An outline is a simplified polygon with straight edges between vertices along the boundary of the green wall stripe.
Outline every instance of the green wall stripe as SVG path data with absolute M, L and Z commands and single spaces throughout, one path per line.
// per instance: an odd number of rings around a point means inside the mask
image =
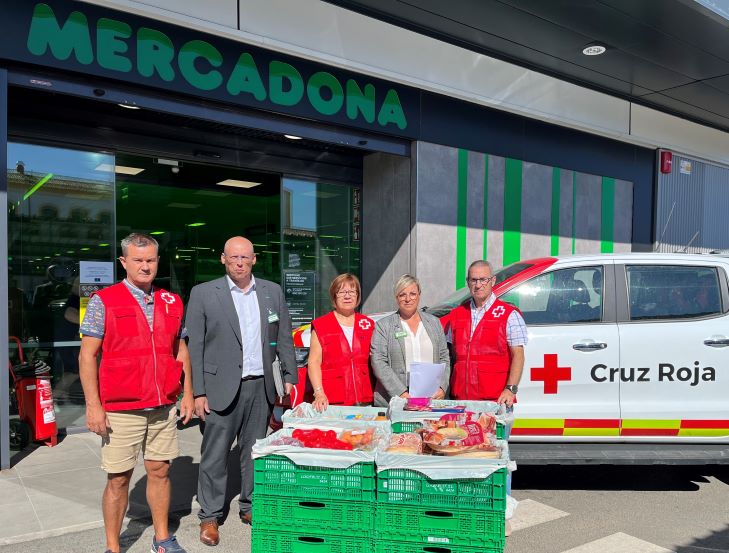
M 601 253 L 612 253 L 614 249 L 614 239 L 615 179 L 607 177 L 602 177 L 601 196 Z
M 575 252 L 576 223 L 576 201 L 577 193 L 576 188 L 577 182 L 576 175 L 577 173 L 573 171 L 572 202 L 572 231 L 571 252 L 574 256 Z
M 484 153 L 484 198 L 483 219 L 484 223 L 483 236 L 483 259 L 488 260 L 488 207 L 489 185 L 489 155 Z
M 505 266 L 520 260 L 521 256 L 520 249 L 521 236 L 522 174 L 523 161 L 506 158 L 505 163 L 504 208 L 503 258 L 503 265 Z
M 457 237 L 456 260 L 456 289 L 465 286 L 467 264 L 466 255 L 467 233 L 467 216 L 468 194 L 468 151 L 463 149 L 458 149 L 458 191 L 457 214 Z
M 554 166 L 552 173 L 551 219 L 551 255 L 555 256 L 559 254 L 559 241 L 560 237 L 559 233 L 560 213 L 560 188 L 561 170 Z

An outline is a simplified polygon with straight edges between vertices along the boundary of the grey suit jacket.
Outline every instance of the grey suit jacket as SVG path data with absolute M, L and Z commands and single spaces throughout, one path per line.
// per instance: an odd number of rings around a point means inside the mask
M 185 324 L 188 335 L 188 345 L 191 361 L 194 396 L 207 396 L 210 409 L 222 411 L 231 405 L 239 388 L 242 373 L 243 351 L 239 322 L 227 279 L 225 277 L 194 286 L 187 307 Z M 276 397 L 272 368 L 272 363 L 278 353 L 285 382 L 298 383 L 298 373 L 295 360 L 290 317 L 280 285 L 256 277 L 256 296 L 259 304 L 265 388 L 268 402 L 273 403 Z M 278 321 L 269 322 L 270 315 L 278 315 Z
M 399 314 L 397 312 L 377 321 L 371 343 L 371 364 L 377 380 L 374 396 L 374 404 L 380 406 L 387 406 L 391 397 L 399 395 L 408 390 L 404 338 L 397 338 L 396 333 L 403 331 Z M 445 369 L 441 382 L 441 388 L 447 393 L 450 375 L 450 360 L 445 335 L 438 318 L 422 311 L 420 315 L 425 329 L 433 345 L 433 363 L 445 363 Z

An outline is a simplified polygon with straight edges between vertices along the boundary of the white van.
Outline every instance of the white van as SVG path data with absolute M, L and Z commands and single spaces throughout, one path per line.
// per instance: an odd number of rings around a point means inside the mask
M 544 258 L 520 261 L 497 272 L 496 295 L 520 308 L 529 330 L 524 371 L 517 396 L 516 419 L 510 441 L 514 443 L 514 453 L 522 462 L 539 461 L 637 462 L 729 462 L 729 286 L 729 258 L 713 255 L 633 253 Z M 442 318 L 469 296 L 465 288 L 426 310 Z M 308 329 L 295 330 L 295 343 L 305 348 Z M 565 443 L 575 444 L 570 447 L 550 447 Z M 536 445 L 520 447 L 519 441 Z

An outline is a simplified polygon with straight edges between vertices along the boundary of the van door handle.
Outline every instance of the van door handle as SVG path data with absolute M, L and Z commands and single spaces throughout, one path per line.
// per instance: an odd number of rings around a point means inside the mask
M 607 348 L 607 344 L 602 342 L 597 342 L 591 341 L 589 342 L 582 342 L 572 345 L 573 349 L 580 351 L 594 351 L 601 350 Z
M 708 339 L 704 340 L 704 344 L 711 347 L 717 347 L 715 348 L 725 347 L 729 346 L 729 339 L 723 336 L 717 335 L 718 336 L 713 336 Z

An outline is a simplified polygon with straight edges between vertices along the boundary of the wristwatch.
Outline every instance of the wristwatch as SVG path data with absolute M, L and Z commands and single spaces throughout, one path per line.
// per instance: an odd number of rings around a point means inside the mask
M 514 394 L 516 394 L 518 391 L 518 385 L 507 385 L 506 384 L 505 389 L 508 390 Z

